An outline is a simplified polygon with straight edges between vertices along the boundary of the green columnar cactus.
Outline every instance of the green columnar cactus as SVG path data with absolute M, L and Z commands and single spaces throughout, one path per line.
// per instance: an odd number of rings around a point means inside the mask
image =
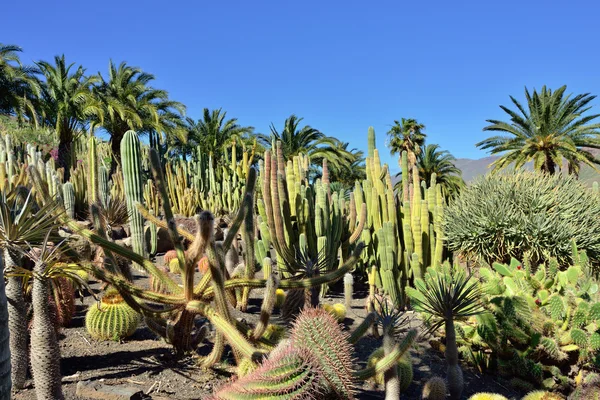
M 115 291 L 108 291 L 102 298 L 99 304 L 93 304 L 88 310 L 85 317 L 86 328 L 89 334 L 94 338 L 100 340 L 120 340 L 131 336 L 136 330 L 140 322 L 140 315 L 126 303 L 121 295 Z
M 109 172 L 107 168 L 101 165 L 98 169 L 98 196 L 103 207 L 107 208 L 109 201 L 110 196 L 109 181 Z
M 344 290 L 345 306 L 348 311 L 349 309 L 350 311 L 353 298 L 353 289 L 354 279 L 352 273 L 348 273 L 344 275 Z
M 413 370 L 412 361 L 410 356 L 408 353 L 399 359 L 397 365 L 400 384 L 400 393 L 404 393 L 413 381 Z M 367 364 L 369 367 L 374 366 L 384 357 L 384 349 L 381 347 L 374 351 L 369 357 Z M 375 382 L 379 385 L 384 385 L 384 374 L 377 374 L 374 378 Z
M 410 200 L 409 194 L 410 178 L 410 173 L 408 163 L 408 155 L 406 151 L 402 151 L 401 156 L 402 186 L 403 192 L 403 202 L 407 204 Z
M 31 332 L 31 366 L 35 389 L 38 400 L 53 399 L 60 400 L 64 399 L 62 388 L 60 369 L 60 351 L 55 329 L 47 329 L 53 325 L 53 316 L 47 304 L 50 293 L 45 272 L 47 265 L 42 260 L 38 260 L 34 268 L 34 276 L 32 293 L 33 315 L 33 320 Z M 45 245 L 41 253 L 46 251 Z
M 373 127 L 369 127 L 368 130 L 368 157 L 372 158 L 373 156 L 374 158 L 374 151 L 376 147 L 376 141 L 375 132 Z
M 97 144 L 96 139 L 91 133 L 88 142 L 87 175 L 87 187 L 88 203 L 93 204 L 97 201 L 98 197 L 98 165 Z
M 65 209 L 69 218 L 74 219 L 75 217 L 75 191 L 72 183 L 68 182 L 63 185 L 63 200 Z
M 124 136 L 121 143 L 121 154 L 125 192 L 129 217 L 130 228 L 132 237 L 132 245 L 134 252 L 144 257 L 146 253 L 144 235 L 144 220 L 134 203 L 142 203 L 143 199 L 143 191 L 140 143 L 137 134 L 133 131 L 128 131 Z

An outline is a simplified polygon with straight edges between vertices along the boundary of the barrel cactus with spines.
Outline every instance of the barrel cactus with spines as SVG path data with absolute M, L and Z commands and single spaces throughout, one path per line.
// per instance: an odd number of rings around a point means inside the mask
M 98 304 L 93 304 L 88 310 L 85 318 L 86 328 L 88 332 L 93 338 L 101 340 L 120 340 L 131 336 L 136 330 L 141 320 L 140 315 L 127 304 L 119 293 L 111 290 L 104 295 Z
M 121 143 L 121 154 L 125 195 L 127 204 L 132 241 L 133 251 L 142 256 L 146 255 L 144 232 L 144 220 L 140 212 L 135 205 L 137 203 L 143 204 L 143 190 L 141 148 L 138 136 L 135 132 L 130 130 L 126 132 Z
M 445 380 L 437 376 L 434 376 L 427 381 L 424 386 L 422 392 L 422 400 L 445 400 L 447 392 L 446 384 Z

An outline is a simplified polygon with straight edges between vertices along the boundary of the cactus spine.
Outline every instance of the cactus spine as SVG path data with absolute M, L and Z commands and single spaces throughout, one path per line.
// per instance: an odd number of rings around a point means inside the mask
M 126 132 L 121 143 L 121 154 L 123 173 L 124 188 L 128 210 L 132 241 L 132 245 L 134 252 L 144 257 L 146 253 L 144 235 L 144 219 L 135 205 L 137 203 L 143 204 L 143 185 L 141 173 L 142 169 L 140 143 L 138 136 L 135 132 L 130 130 Z
M 62 391 L 62 387 L 60 369 L 60 351 L 55 330 L 47 328 L 53 325 L 53 320 L 50 309 L 47 305 L 49 295 L 49 291 L 47 278 L 43 277 L 46 264 L 39 260 L 34 268 L 36 275 L 33 282 L 32 300 L 33 306 L 33 323 L 31 331 L 31 365 L 36 395 L 39 400 L 52 399 L 60 400 L 64 398 Z

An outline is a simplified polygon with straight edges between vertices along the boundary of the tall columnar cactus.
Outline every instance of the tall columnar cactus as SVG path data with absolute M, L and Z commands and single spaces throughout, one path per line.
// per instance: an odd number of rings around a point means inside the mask
M 110 195 L 109 182 L 109 172 L 107 168 L 101 165 L 98 169 L 98 196 L 101 203 L 103 207 L 107 207 L 109 202 Z
M 9 338 L 8 311 L 8 305 L 5 290 L 4 279 L 0 279 L 0 400 L 10 400 L 11 392 L 11 359 Z M 4 271 L 4 261 L 2 256 L 0 253 L 0 266 Z
M 344 288 L 345 306 L 348 311 L 349 309 L 350 311 L 352 302 L 353 296 L 353 289 L 354 279 L 352 273 L 348 273 L 344 275 Z
M 140 142 L 137 134 L 133 131 L 128 131 L 124 136 L 121 143 L 121 154 L 124 186 L 129 218 L 132 240 L 133 251 L 142 256 L 146 254 L 144 235 L 144 220 L 135 203 L 143 203 L 143 187 Z
M 55 399 L 59 400 L 64 399 L 62 388 L 60 369 L 60 351 L 55 329 L 49 329 L 53 324 L 53 316 L 47 305 L 49 294 L 48 280 L 44 275 L 48 264 L 38 259 L 34 268 L 35 275 L 33 282 L 32 298 L 33 308 L 33 322 L 31 332 L 31 366 L 37 400 Z
M 72 182 L 68 182 L 63 185 L 63 200 L 65 209 L 69 218 L 74 219 L 75 217 L 75 191 Z
M 88 140 L 87 167 L 87 187 L 88 203 L 93 204 L 97 201 L 98 197 L 98 165 L 97 144 L 96 139 L 91 133 Z

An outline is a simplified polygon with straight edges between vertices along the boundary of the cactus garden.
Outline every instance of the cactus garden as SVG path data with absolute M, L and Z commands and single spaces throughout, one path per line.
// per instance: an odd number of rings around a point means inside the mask
M 0 319 L 0 400 L 123 399 L 472 399 L 600 399 L 600 190 L 580 178 L 586 168 L 597 172 L 600 126 L 588 112 L 595 95 L 568 95 L 565 88 L 526 91 L 526 107 L 511 97 L 517 111 L 502 106 L 510 121 L 489 120 L 484 130 L 503 132 L 476 145 L 497 155 L 488 173 L 466 183 L 453 155 L 428 141 L 424 125 L 411 118 L 398 120 L 384 133 L 367 126 L 361 133 L 361 151 L 312 127 L 294 114 L 265 134 L 228 117 L 223 109 L 205 110 L 197 121 L 186 114 L 185 106 L 149 84 L 155 78 L 136 67 L 110 62 L 108 74 L 92 75 L 61 57 L 29 67 L 20 61 L 20 47 L 0 44 Z M 390 152 L 396 165 L 385 161 Z

